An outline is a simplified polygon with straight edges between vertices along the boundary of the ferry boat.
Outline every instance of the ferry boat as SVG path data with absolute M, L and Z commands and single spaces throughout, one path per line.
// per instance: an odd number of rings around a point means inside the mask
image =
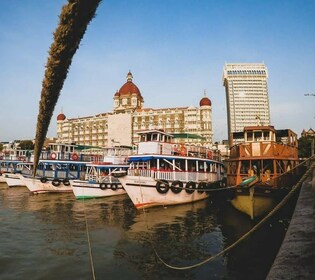
M 263 215 L 272 210 L 284 194 L 286 189 L 290 189 L 298 180 L 300 176 L 298 168 L 296 168 L 299 164 L 297 135 L 289 129 L 276 130 L 273 126 L 264 126 L 258 125 L 245 127 L 243 132 L 237 132 L 233 133 L 230 145 L 230 158 L 226 160 L 227 172 L 227 186 L 236 186 L 233 192 L 231 202 L 234 207 L 240 211 L 245 213 L 253 219 Z
M 87 162 L 81 161 L 72 161 L 50 160 L 40 160 L 36 173 L 35 178 L 31 176 L 27 176 L 22 174 L 19 175 L 22 181 L 30 191 L 35 194 L 53 192 L 72 192 L 72 189 L 70 185 L 70 180 L 82 177 L 84 178 L 86 167 Z
M 122 186 L 117 177 L 125 174 L 129 166 L 127 162 L 128 156 L 130 156 L 132 149 L 128 146 L 114 146 L 116 147 L 104 148 L 104 154 L 103 161 L 96 162 L 90 163 L 86 165 L 87 170 L 86 171 L 84 180 L 70 180 L 71 185 L 73 192 L 77 199 L 97 198 L 118 195 L 126 194 L 126 193 Z
M 6 183 L 6 176 L 7 178 L 9 174 L 15 174 L 17 171 L 17 165 L 23 163 L 23 161 L 15 159 L 14 160 L 10 159 L 3 159 L 1 160 L 0 161 L 0 183 Z M 18 177 L 16 176 L 11 176 L 14 177 Z
M 160 130 L 150 130 L 138 133 L 140 138 L 137 154 L 129 157 L 130 166 L 126 175 L 122 175 L 119 179 L 130 198 L 137 209 L 146 208 L 157 206 L 163 206 L 188 203 L 208 198 L 208 184 L 223 180 L 224 166 L 214 151 L 202 147 L 181 145 L 172 143 L 173 135 L 164 132 Z
M 33 171 L 33 163 L 23 162 L 19 162 L 15 164 L 14 165 L 13 171 L 12 169 L 11 172 L 1 174 L 6 183 L 9 187 L 24 186 L 25 186 L 24 182 L 21 179 L 19 174 L 23 174 L 26 175 L 31 176 Z

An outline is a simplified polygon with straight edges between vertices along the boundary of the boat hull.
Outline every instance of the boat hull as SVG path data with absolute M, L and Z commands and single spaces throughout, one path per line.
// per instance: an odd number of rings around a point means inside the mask
M 111 183 L 100 183 L 92 182 L 81 180 L 70 180 L 70 183 L 74 194 L 77 200 L 78 199 L 83 199 L 98 198 L 111 196 L 127 194 L 126 193 L 121 184 L 119 182 Z
M 21 180 L 19 175 L 15 174 L 8 173 L 3 175 L 6 183 L 9 187 L 24 186 L 25 186 L 25 183 Z
M 198 191 L 197 189 L 193 190 L 189 189 L 189 193 L 185 190 L 187 183 L 183 183 L 183 189 L 178 193 L 174 193 L 170 187 L 166 193 L 160 193 L 157 189 L 157 185 L 158 181 L 150 177 L 136 176 L 126 176 L 119 179 L 127 193 L 130 198 L 137 209 L 147 208 L 159 206 L 175 205 L 180 204 L 190 203 L 201 200 L 206 199 L 209 195 L 205 192 Z
M 251 187 L 246 189 L 238 187 L 235 192 L 234 198 L 231 200 L 231 204 L 238 210 L 248 215 L 253 219 L 264 215 L 271 211 L 277 205 L 280 195 L 280 190 L 276 190 L 271 188 L 257 187 Z
M 35 194 L 46 193 L 71 193 L 72 189 L 70 185 L 66 185 L 62 182 L 57 186 L 53 185 L 51 180 L 47 181 L 48 182 L 43 182 L 39 179 L 35 178 L 27 178 L 22 176 L 22 180 L 26 186 L 29 190 L 31 192 Z

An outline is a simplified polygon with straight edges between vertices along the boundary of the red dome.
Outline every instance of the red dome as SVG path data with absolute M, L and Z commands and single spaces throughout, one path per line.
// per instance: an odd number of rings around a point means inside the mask
M 66 119 L 66 116 L 62 113 L 57 116 L 57 121 L 62 121 Z
M 131 94 L 135 93 L 139 95 L 141 95 L 140 91 L 136 85 L 131 81 L 128 81 L 120 88 L 119 93 L 121 95 Z
M 121 87 L 119 91 L 115 93 L 115 96 L 119 96 L 126 95 L 137 94 L 142 100 L 142 97 L 140 91 L 136 85 L 132 82 L 132 77 L 133 79 L 132 73 L 129 71 L 127 75 L 127 82 Z
M 207 97 L 203 97 L 200 101 L 200 107 L 203 106 L 211 106 L 211 100 L 208 98 Z

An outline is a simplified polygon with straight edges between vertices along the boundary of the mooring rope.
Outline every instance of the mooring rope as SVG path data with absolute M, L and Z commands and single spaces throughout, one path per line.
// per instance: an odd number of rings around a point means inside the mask
M 180 266 L 174 266 L 169 264 L 165 261 L 162 258 L 158 253 L 154 246 L 153 247 L 156 256 L 163 264 L 169 268 L 176 270 L 185 270 L 195 268 L 213 260 L 229 251 L 244 240 L 259 228 L 272 216 L 282 207 L 285 205 L 285 204 L 299 188 L 307 177 L 309 176 L 311 171 L 315 168 L 315 163 L 313 163 L 302 177 L 295 186 L 293 186 L 290 192 L 277 204 L 273 210 L 272 210 L 261 220 L 250 230 L 246 233 L 240 238 L 232 244 L 220 252 L 198 263 L 188 266 L 178 267 Z
M 84 192 L 83 195 L 83 205 L 85 221 L 86 231 L 87 240 L 88 244 L 89 252 L 90 263 L 92 272 L 93 280 L 95 280 L 96 279 L 95 274 L 93 258 L 92 253 L 92 249 L 90 239 L 89 229 L 88 224 L 86 213 L 85 207 L 85 203 Z

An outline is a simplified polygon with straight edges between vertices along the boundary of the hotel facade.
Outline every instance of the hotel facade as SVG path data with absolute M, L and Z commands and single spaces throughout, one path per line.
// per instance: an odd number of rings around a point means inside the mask
M 225 64 L 223 72 L 223 86 L 225 87 L 227 110 L 228 134 L 229 140 L 233 132 L 243 131 L 244 126 L 250 126 L 259 124 L 264 125 L 270 125 L 270 112 L 267 81 L 268 79 L 268 72 L 266 66 L 262 63 L 228 63 L 230 64 Z
M 145 130 L 160 129 L 175 135 L 174 142 L 184 144 L 184 143 L 207 147 L 212 147 L 212 105 L 210 99 L 205 96 L 199 101 L 199 107 L 187 107 L 165 108 L 156 109 L 150 108 L 144 108 L 144 100 L 140 91 L 134 83 L 132 75 L 130 71 L 127 75 L 127 82 L 114 95 L 114 108 L 112 112 L 98 114 L 93 116 L 74 118 L 68 118 L 62 113 L 57 116 L 57 138 L 59 142 L 66 143 L 75 143 L 81 145 L 104 147 L 110 147 L 116 145 L 124 145 L 131 146 L 139 141 L 137 132 Z

